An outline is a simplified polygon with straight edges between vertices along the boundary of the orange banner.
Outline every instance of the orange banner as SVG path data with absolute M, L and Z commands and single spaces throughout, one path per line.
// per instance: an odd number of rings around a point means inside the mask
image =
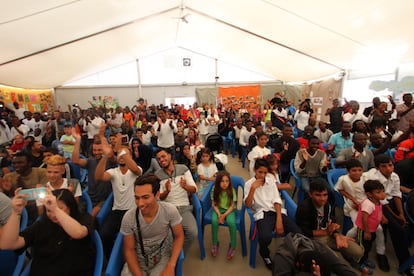
M 5 106 L 13 110 L 13 102 L 18 102 L 20 107 L 23 107 L 25 110 L 33 112 L 44 112 L 49 111 L 54 109 L 54 101 L 51 89 L 40 89 L 42 90 L 34 89 L 25 89 L 7 86 L 0 85 L 0 101 L 4 102 Z
M 260 85 L 254 85 L 252 86 L 225 87 L 219 87 L 218 92 L 219 97 L 218 102 L 222 104 L 222 106 L 226 108 L 231 107 L 235 110 L 242 108 L 247 109 L 250 114 L 254 108 L 256 108 L 259 103 L 260 106 L 262 101 L 260 93 Z

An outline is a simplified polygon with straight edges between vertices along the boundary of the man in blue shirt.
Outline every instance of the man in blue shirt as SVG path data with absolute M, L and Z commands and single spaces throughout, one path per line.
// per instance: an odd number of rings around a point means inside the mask
M 341 150 L 352 147 L 353 145 L 352 139 L 353 135 L 350 131 L 351 131 L 352 126 L 350 122 L 343 122 L 341 130 L 341 132 L 336 133 L 331 136 L 328 142 L 328 148 L 327 153 L 329 153 L 334 157 L 338 156 Z

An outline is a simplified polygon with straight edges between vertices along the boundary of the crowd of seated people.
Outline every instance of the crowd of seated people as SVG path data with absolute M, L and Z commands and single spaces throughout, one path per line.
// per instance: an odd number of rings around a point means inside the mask
M 337 99 L 326 112 L 331 122 L 317 122 L 310 101 L 306 99 L 296 108 L 284 98 L 276 97 L 267 102 L 262 110 L 259 106 L 252 113 L 206 104 L 200 107 L 195 103 L 187 109 L 182 105 L 150 105 L 141 98 L 136 106 L 112 109 L 94 105 L 84 110 L 77 105 L 69 105 L 67 111 L 58 110 L 50 114 L 25 111 L 20 119 L 14 110 L 2 109 L 0 122 L 2 149 L 0 189 L 6 196 L 17 199 L 11 204 L 16 213 L 21 212 L 22 196 L 15 197 L 19 190 L 44 186 L 48 188 L 52 204 L 29 201 L 24 205 L 29 214 L 29 224 L 33 224 L 45 212 L 55 212 L 53 190 L 68 188 L 78 204 L 80 196 L 80 187 L 86 190 L 92 202 L 92 218 L 96 218 L 110 194 L 114 194 L 112 211 L 100 227 L 99 232 L 103 240 L 106 257 L 109 257 L 113 243 L 120 228 L 124 214 L 138 205 L 134 189 L 135 180 L 143 175 L 154 175 L 160 179 L 159 198 L 176 206 L 179 213 L 184 234 L 184 248 L 186 252 L 197 234 L 187 195 L 195 192 L 201 197 L 209 182 L 215 181 L 218 170 L 214 160 L 214 153 L 235 154 L 243 164 L 247 161 L 250 176 L 257 180 L 258 173 L 263 173 L 266 159 L 270 154 L 277 158 L 277 176 L 263 182 L 251 180 L 250 185 L 256 190 L 267 181 L 288 186 L 291 170 L 290 163 L 294 159 L 294 168 L 301 179 L 307 204 L 313 204 L 318 211 L 324 209 L 315 205 L 315 198 L 326 190 L 330 197 L 334 190 L 326 181 L 326 172 L 335 167 L 347 167 L 348 160 L 359 160 L 365 179 L 377 179 L 384 185 L 387 202 L 383 204 L 383 212 L 387 218 L 383 232 L 388 229 L 393 243 L 397 236 L 401 239 L 401 229 L 407 222 L 402 209 L 403 199 L 410 194 L 414 187 L 410 178 L 409 159 L 414 157 L 414 107 L 411 94 L 404 94 L 402 103 L 397 105 L 390 96 L 391 109 L 387 111 L 387 103 L 374 98 L 373 105 L 360 112 L 358 101 L 346 101 L 342 107 Z M 262 203 L 276 214 L 273 230 L 278 234 L 286 233 L 283 229 L 293 229 L 312 238 L 325 228 L 338 244 L 346 239 L 337 235 L 336 226 L 342 223 L 318 225 L 313 230 L 307 221 L 296 221 L 297 226 L 281 225 L 279 200 L 263 203 L 261 198 L 246 192 L 247 207 Z M 361 254 L 356 249 L 344 258 L 364 273 L 372 273 L 373 263 L 368 260 L 360 264 L 357 259 Z M 73 178 L 76 165 L 87 172 L 87 180 L 74 188 L 67 181 Z M 267 249 L 268 241 L 259 240 L 265 264 L 271 269 L 272 261 Z M 395 252 L 400 265 L 409 258 L 408 249 L 394 246 Z M 382 251 L 377 259 L 380 270 L 389 271 L 388 261 Z M 222 138 L 220 147 L 209 149 L 208 139 L 216 135 Z M 319 188 L 311 187 L 312 182 L 323 183 Z M 329 198 L 329 203 L 335 209 L 335 202 Z M 298 214 L 297 220 L 309 219 Z M 273 171 L 268 163 L 266 172 Z M 267 225 L 261 225 L 259 229 L 266 229 Z M 28 245 L 17 242 L 22 248 Z M 86 225 L 89 235 L 91 230 Z

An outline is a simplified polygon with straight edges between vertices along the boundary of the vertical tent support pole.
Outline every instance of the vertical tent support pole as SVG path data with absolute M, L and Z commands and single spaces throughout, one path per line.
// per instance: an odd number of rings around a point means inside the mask
M 143 97 L 142 94 L 142 86 L 141 81 L 140 70 L 139 59 L 136 59 L 137 74 L 138 82 L 138 98 L 142 98 Z

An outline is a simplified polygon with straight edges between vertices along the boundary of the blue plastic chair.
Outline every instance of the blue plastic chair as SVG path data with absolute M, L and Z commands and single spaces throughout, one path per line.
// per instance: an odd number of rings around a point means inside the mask
M 123 235 L 120 233 L 118 233 L 117 237 L 114 244 L 109 260 L 107 266 L 105 274 L 107 276 L 119 276 L 125 263 L 125 260 L 123 252 Z M 178 276 L 182 276 L 182 266 L 184 258 L 184 254 L 183 250 L 181 250 L 180 255 L 177 261 L 175 269 L 175 275 Z
M 228 148 L 229 145 L 231 152 L 233 158 L 235 157 L 236 145 L 234 137 L 234 135 L 233 131 L 229 131 L 229 132 L 227 136 L 222 136 L 223 140 L 223 150 L 226 152 Z
M 68 163 L 73 173 L 72 178 L 75 178 L 79 180 L 80 184 L 88 183 L 87 182 L 87 173 L 88 173 L 86 169 L 82 168 L 78 165 L 72 162 L 73 161 L 68 161 Z
M 340 177 L 347 174 L 347 170 L 343 168 L 336 168 L 338 169 L 334 169 L 328 170 L 327 175 L 327 179 L 329 184 L 332 188 L 334 191 L 335 199 L 335 203 L 338 207 L 343 208 L 345 202 L 343 197 L 336 189 L 335 191 L 335 186 L 337 182 Z M 343 224 L 342 233 L 345 234 L 353 227 L 353 223 L 350 217 L 344 215 L 344 219 Z
M 104 256 L 102 242 L 100 237 L 97 231 L 95 229 L 93 236 L 92 242 L 95 247 L 96 251 L 95 262 L 95 266 L 93 275 L 96 276 L 101 276 L 102 272 Z M 30 275 L 32 260 L 30 260 L 24 269 L 20 276 L 26 276 Z
M 202 228 L 202 210 L 200 201 L 196 193 L 193 193 L 191 196 L 192 198 L 193 212 L 196 220 L 198 232 L 198 239 L 200 251 L 200 258 L 202 261 L 205 257 L 205 253 L 203 237 Z
M 87 191 L 89 190 L 87 188 L 82 191 L 82 196 L 81 194 L 80 200 L 85 202 L 86 204 L 86 211 L 90 214 L 92 214 L 93 205 L 90 197 Z
M 327 171 L 327 178 L 328 182 L 333 189 L 334 189 L 337 182 L 340 177 L 347 174 L 347 170 L 344 168 L 339 168 L 335 169 L 332 169 Z
M 0 250 L 0 269 L 1 275 L 11 275 L 15 276 L 19 275 L 23 268 L 26 255 L 26 251 L 20 254 L 21 255 L 16 254 L 14 250 Z M 20 231 L 22 231 L 27 227 L 28 219 L 28 214 L 26 210 L 27 209 L 23 209 L 21 216 L 20 227 Z
M 212 209 L 211 195 L 210 195 L 214 185 L 214 182 L 211 182 L 208 187 L 205 191 L 200 201 L 201 203 L 203 214 L 202 222 L 202 226 L 203 242 L 204 240 L 204 232 L 205 226 L 212 223 L 212 212 L 214 212 L 213 207 Z M 245 206 L 243 201 L 240 209 L 235 208 L 236 216 L 236 222 L 237 230 L 239 231 L 242 249 L 242 255 L 245 256 L 247 255 L 246 237 L 245 224 Z M 244 181 L 242 177 L 236 176 L 230 176 L 232 185 L 237 194 L 240 187 L 242 192 L 242 197 L 244 200 Z M 205 256 L 205 249 L 203 245 L 202 251 L 202 256 Z M 227 226 L 227 222 L 222 225 L 221 224 L 218 226 Z
M 330 160 L 330 164 L 332 169 L 337 169 L 335 162 L 336 162 L 336 158 L 331 157 Z
M 252 210 L 250 208 L 246 208 L 249 215 L 250 221 L 250 231 L 249 236 L 251 241 L 250 243 L 250 247 L 249 266 L 253 268 L 257 267 L 256 266 L 256 257 L 258 241 L 258 237 L 259 233 L 255 229 L 255 223 Z M 297 206 L 296 204 L 286 191 L 283 190 L 280 192 L 282 197 L 285 201 L 285 209 L 286 207 L 288 217 L 294 221 L 296 221 L 296 216 L 295 218 Z M 277 238 L 277 235 L 274 231 L 272 234 L 273 238 Z
M 294 165 L 295 159 L 291 159 L 290 164 L 290 172 L 293 177 L 294 177 L 295 181 L 295 186 L 294 190 L 292 194 L 292 197 L 294 197 L 296 192 L 298 192 L 297 198 L 298 203 L 299 203 L 304 199 L 305 195 L 305 193 L 303 189 L 302 188 L 302 183 L 300 177 L 296 174 Z
M 99 234 L 95 229 L 93 237 L 93 244 L 95 245 L 96 253 L 95 261 L 94 276 L 101 276 L 103 267 L 104 258 L 103 245 Z
M 98 226 L 101 227 L 105 219 L 108 215 L 112 209 L 114 199 L 113 192 L 111 192 L 107 199 L 105 201 L 98 213 L 96 217 L 97 223 L 98 221 Z
M 387 151 L 387 153 L 390 157 L 393 162 L 395 162 L 395 158 L 396 150 L 395 148 L 393 149 L 388 148 Z

